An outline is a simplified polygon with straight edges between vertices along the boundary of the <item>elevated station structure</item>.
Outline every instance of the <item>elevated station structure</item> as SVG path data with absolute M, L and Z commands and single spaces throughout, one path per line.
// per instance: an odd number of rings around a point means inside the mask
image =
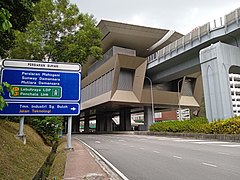
M 118 115 L 120 118 L 120 126 L 116 130 L 131 130 L 130 118 L 132 113 L 137 112 L 144 112 L 145 125 L 146 129 L 153 121 L 153 110 L 159 110 L 160 111 L 177 109 L 187 107 L 193 110 L 198 109 L 202 99 L 204 90 L 206 111 L 209 121 L 225 118 L 233 116 L 234 112 L 233 106 L 231 93 L 232 93 L 229 77 L 229 73 L 239 73 L 240 52 L 239 48 L 240 32 L 240 9 L 237 9 L 221 18 L 207 23 L 202 26 L 196 28 L 192 31 L 184 36 L 174 31 L 133 25 L 103 20 L 97 25 L 103 34 L 102 42 L 103 54 L 102 60 L 98 61 L 91 59 L 83 66 L 82 95 L 82 111 L 80 119 L 85 121 L 85 133 L 89 130 L 89 120 L 96 120 L 96 131 L 111 131 L 117 128 L 113 126 L 112 117 Z M 78 131 L 79 121 L 75 121 L 75 130 Z
M 112 125 L 112 117 L 118 115 L 120 118 L 120 125 L 116 130 L 131 130 L 131 125 L 130 121 L 131 113 L 144 111 L 145 118 L 145 129 L 153 122 L 153 104 L 155 110 L 177 109 L 179 106 L 179 99 L 182 103 L 182 106 L 198 108 L 202 95 L 197 89 L 202 89 L 201 83 L 201 79 L 198 73 L 184 77 L 179 77 L 176 81 L 169 84 L 152 84 L 152 77 L 146 77 L 147 63 L 147 57 L 175 41 L 184 36 L 179 33 L 174 31 L 140 26 L 116 22 L 102 20 L 98 25 L 103 34 L 102 42 L 103 54 L 102 60 L 98 61 L 91 59 L 83 67 L 83 72 L 85 77 L 82 81 L 82 87 L 81 118 L 85 123 L 85 131 L 88 131 L 89 120 L 96 119 L 96 131 L 111 131 L 115 129 Z M 180 92 L 183 95 L 179 97 Z

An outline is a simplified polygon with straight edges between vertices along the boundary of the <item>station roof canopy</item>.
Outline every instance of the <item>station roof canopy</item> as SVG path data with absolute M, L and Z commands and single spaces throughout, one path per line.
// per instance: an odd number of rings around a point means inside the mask
M 103 54 L 107 51 L 113 46 L 117 46 L 136 50 L 136 55 L 142 57 L 146 57 L 167 45 L 183 36 L 183 35 L 177 32 L 164 29 L 161 29 L 129 24 L 123 23 L 104 20 L 101 20 L 97 26 L 103 34 L 102 42 Z

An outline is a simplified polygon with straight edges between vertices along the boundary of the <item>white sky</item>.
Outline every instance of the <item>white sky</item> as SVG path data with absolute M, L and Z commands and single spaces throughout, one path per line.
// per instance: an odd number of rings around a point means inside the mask
M 70 0 L 71 3 L 77 4 L 81 12 L 86 13 L 92 14 L 98 22 L 102 19 L 115 21 L 132 24 L 147 26 L 171 30 L 175 30 L 183 34 L 186 34 L 196 27 L 204 24 L 227 14 L 236 9 L 240 7 L 240 0 Z

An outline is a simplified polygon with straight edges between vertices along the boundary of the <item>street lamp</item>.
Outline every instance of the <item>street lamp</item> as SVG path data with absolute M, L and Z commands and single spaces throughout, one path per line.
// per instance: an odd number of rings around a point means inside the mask
M 182 121 L 182 115 L 180 101 L 180 82 L 183 81 L 182 85 L 184 83 L 191 82 L 191 79 L 186 79 L 184 76 L 182 80 L 181 78 L 178 82 L 178 102 L 179 116 L 179 120 Z
M 179 120 L 182 121 L 182 115 L 180 101 L 180 86 L 179 85 L 182 80 L 183 82 L 184 77 L 183 79 L 180 79 L 177 84 L 178 86 L 178 104 L 179 116 Z
M 152 110 L 152 114 L 153 124 L 155 121 L 155 116 L 154 107 L 153 98 L 153 94 L 152 81 L 149 77 L 145 76 L 145 78 L 149 80 L 150 86 L 151 96 Z

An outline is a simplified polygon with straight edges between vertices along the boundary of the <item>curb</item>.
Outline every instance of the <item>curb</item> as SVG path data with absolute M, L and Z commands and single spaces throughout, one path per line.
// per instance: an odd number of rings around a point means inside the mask
M 240 134 L 208 134 L 190 133 L 179 133 L 163 132 L 159 132 L 141 131 L 137 131 L 133 133 L 136 135 L 144 135 L 159 136 L 163 136 L 180 137 L 194 138 L 199 139 L 208 139 L 220 141 L 238 142 L 240 142 Z
M 79 142 L 83 144 L 89 149 L 104 162 L 108 167 L 112 170 L 120 177 L 124 180 L 129 180 L 126 176 L 113 165 L 106 159 L 93 148 L 89 145 L 83 141 L 77 138 L 73 138 L 75 139 L 79 141 Z

